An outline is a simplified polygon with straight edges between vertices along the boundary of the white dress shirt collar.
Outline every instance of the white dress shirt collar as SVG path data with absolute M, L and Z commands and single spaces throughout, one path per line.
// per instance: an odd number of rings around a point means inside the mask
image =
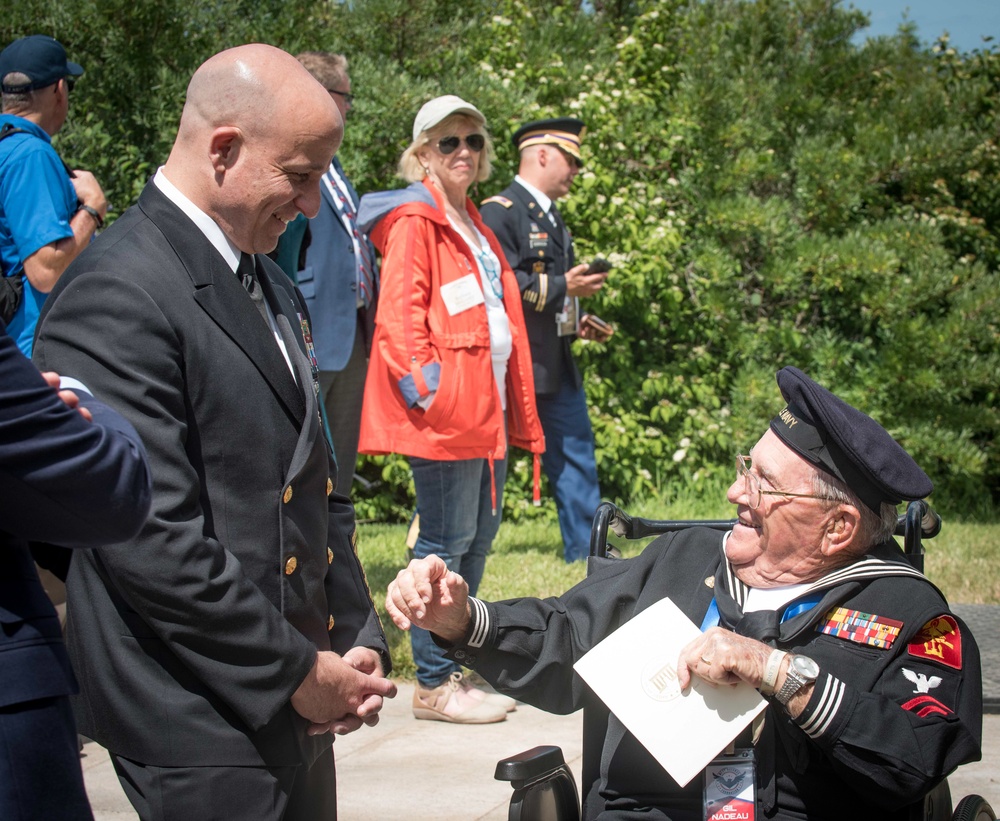
M 235 274 L 241 257 L 241 252 L 228 238 L 217 223 L 189 199 L 166 178 L 162 165 L 156 172 L 153 181 L 159 190 L 187 216 L 191 219 L 197 227 L 223 257 Z
M 552 200 L 547 196 L 517 174 L 515 181 L 527 190 L 535 198 L 538 205 L 548 214 L 552 204 Z

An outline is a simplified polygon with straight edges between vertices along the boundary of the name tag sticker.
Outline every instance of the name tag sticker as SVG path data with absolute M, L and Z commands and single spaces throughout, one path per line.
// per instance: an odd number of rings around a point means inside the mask
M 736 750 L 736 755 L 717 758 L 705 770 L 705 778 L 703 796 L 705 821 L 755 821 L 756 811 L 755 769 L 752 749 Z
M 454 316 L 484 302 L 484 297 L 476 277 L 471 273 L 459 279 L 441 286 L 440 291 L 447 310 L 450 316 Z

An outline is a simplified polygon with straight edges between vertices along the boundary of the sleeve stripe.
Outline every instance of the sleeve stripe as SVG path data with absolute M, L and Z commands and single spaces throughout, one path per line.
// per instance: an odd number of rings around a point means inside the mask
M 472 619 L 472 627 L 469 639 L 467 643 L 469 647 L 476 648 L 482 647 L 489 632 L 489 616 L 487 608 L 483 602 L 473 597 L 469 597 Z
M 801 729 L 813 738 L 818 738 L 826 732 L 837 713 L 844 698 L 845 686 L 843 682 L 828 673 L 824 681 L 822 694 L 816 710 L 812 716 L 801 725 Z
M 544 306 L 547 299 L 548 283 L 548 274 L 540 274 L 538 278 L 539 295 L 536 310 L 541 312 L 544 308 Z

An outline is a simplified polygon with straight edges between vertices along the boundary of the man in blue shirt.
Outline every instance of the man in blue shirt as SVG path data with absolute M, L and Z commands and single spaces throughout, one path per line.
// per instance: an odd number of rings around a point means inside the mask
M 98 182 L 90 172 L 68 169 L 51 145 L 51 138 L 63 127 L 68 111 L 68 96 L 76 77 L 84 72 L 80 65 L 68 61 L 61 43 L 46 35 L 33 35 L 16 40 L 0 52 L 0 82 L 2 86 L 2 113 L 0 117 L 0 265 L 5 281 L 0 286 L 18 307 L 7 320 L 7 329 L 25 355 L 31 356 L 34 331 L 43 302 L 71 261 L 88 245 L 95 231 L 103 225 L 108 203 Z

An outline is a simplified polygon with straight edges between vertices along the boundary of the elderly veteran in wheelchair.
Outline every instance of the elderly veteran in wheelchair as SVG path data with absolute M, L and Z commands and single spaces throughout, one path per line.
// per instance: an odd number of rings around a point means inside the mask
M 748 454 L 737 458 L 737 475 L 726 496 L 737 508 L 737 523 L 726 533 L 696 527 L 654 540 L 639 556 L 606 564 L 559 598 L 487 602 L 469 597 L 464 581 L 435 557 L 411 562 L 388 588 L 387 609 L 399 628 L 417 625 L 431 631 L 452 657 L 477 671 L 500 691 L 551 713 L 575 712 L 588 698 L 588 688 L 574 672 L 572 664 L 625 621 L 666 596 L 703 630 L 680 654 L 677 676 L 685 689 L 695 676 L 718 686 L 744 680 L 769 701 L 762 723 L 742 743 L 755 749 L 758 819 L 906 819 L 910 808 L 959 765 L 981 758 L 982 692 L 979 652 L 969 630 L 951 611 L 941 591 L 908 563 L 891 536 L 897 523 L 896 504 L 928 495 L 933 487 L 925 473 L 878 423 L 792 367 L 779 371 L 776 380 L 787 403 Z M 601 752 L 600 776 L 585 805 L 586 818 L 702 821 L 704 810 L 701 778 L 681 788 L 612 714 Z

